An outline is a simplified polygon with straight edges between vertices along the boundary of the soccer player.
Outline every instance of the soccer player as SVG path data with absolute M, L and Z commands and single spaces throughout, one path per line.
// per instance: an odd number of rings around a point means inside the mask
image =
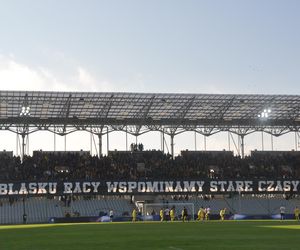
M 135 207 L 132 212 L 132 222 L 136 222 L 137 213 Z
M 26 224 L 27 220 L 27 214 L 25 212 L 23 215 L 23 224 Z
M 164 219 L 164 212 L 163 208 L 161 208 L 159 213 L 160 217 L 160 221 L 163 221 Z
M 299 217 L 300 211 L 298 207 L 296 206 L 294 210 L 295 219 L 299 221 Z
M 205 209 L 205 218 L 206 220 L 210 220 L 210 214 L 211 210 L 209 206 Z
M 184 223 L 187 219 L 188 215 L 187 209 L 184 207 L 182 211 L 182 220 Z
M 114 217 L 113 213 L 114 215 L 112 208 L 109 213 L 111 223 L 113 220 L 113 215 Z
M 198 218 L 196 219 L 203 221 L 205 216 L 205 211 L 203 207 L 200 207 L 199 211 L 198 212 Z
M 220 217 L 221 221 L 224 221 L 225 218 L 226 208 L 222 209 L 220 211 Z
M 279 208 L 280 212 L 280 219 L 283 220 L 284 220 L 285 214 L 285 207 L 283 205 Z
M 170 209 L 167 207 L 164 212 L 165 218 L 164 219 L 165 221 L 169 221 L 170 219 Z
M 171 221 L 174 221 L 175 219 L 175 207 L 173 206 L 170 211 L 170 215 Z

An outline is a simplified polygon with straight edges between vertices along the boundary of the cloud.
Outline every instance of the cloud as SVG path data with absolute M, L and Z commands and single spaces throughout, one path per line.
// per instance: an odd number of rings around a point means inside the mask
M 82 67 L 78 67 L 77 69 L 77 73 L 78 85 L 84 89 L 88 91 L 107 91 L 105 92 L 115 91 L 114 85 L 110 83 L 111 82 L 105 80 L 99 81 L 96 80 L 87 70 Z
M 113 84 L 106 80 L 97 80 L 88 70 L 81 66 L 74 67 L 68 74 L 55 74 L 51 69 L 42 67 L 32 67 L 18 61 L 12 56 L 7 57 L 0 54 L 0 82 L 2 90 L 20 90 L 53 91 L 115 91 Z
M 23 89 L 28 89 L 32 90 L 36 89 L 38 90 L 42 87 L 46 85 L 46 79 L 40 73 L 36 71 L 31 69 L 25 65 L 20 64 L 16 62 L 11 58 L 6 58 L 0 57 L 0 81 L 2 88 L 9 90 L 13 90 L 14 89 L 18 90 Z

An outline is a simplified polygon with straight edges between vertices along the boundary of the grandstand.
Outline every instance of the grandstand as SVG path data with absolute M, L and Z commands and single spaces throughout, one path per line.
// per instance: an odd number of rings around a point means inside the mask
M 294 151 L 261 151 L 253 150 L 249 156 L 244 153 L 244 139 L 249 134 L 262 131 L 276 137 L 288 133 L 295 133 L 295 143 L 299 143 L 300 115 L 299 108 L 300 96 L 274 95 L 224 95 L 176 94 L 104 93 L 0 91 L 0 129 L 13 132 L 22 137 L 22 150 L 19 156 L 10 151 L 0 151 L 0 224 L 16 224 L 23 223 L 25 214 L 27 223 L 47 223 L 52 218 L 61 218 L 65 217 L 67 221 L 77 217 L 101 217 L 113 210 L 116 218 L 130 219 L 131 211 L 140 203 L 156 203 L 165 208 L 170 204 L 194 204 L 195 209 L 209 206 L 215 215 L 224 207 L 228 208 L 228 213 L 258 217 L 267 216 L 271 217 L 279 213 L 279 206 L 285 206 L 287 213 L 292 213 L 295 206 L 299 206 L 300 154 L 296 147 Z M 40 130 L 45 130 L 61 135 L 84 130 L 98 136 L 99 142 L 98 155 L 91 155 L 89 151 L 35 151 L 31 154 L 25 154 L 26 139 L 30 134 Z M 191 131 L 207 136 L 224 131 L 239 135 L 237 155 L 230 151 L 191 151 L 183 150 L 178 156 L 174 154 L 174 136 L 187 131 Z M 163 145 L 161 150 L 144 151 L 143 144 L 133 144 L 125 151 L 108 151 L 107 155 L 103 154 L 102 137 L 115 131 L 121 131 L 138 136 L 150 131 L 160 131 L 163 141 L 165 136 L 171 136 L 170 153 L 166 153 Z M 211 182 L 223 182 L 228 185 L 227 181 L 248 181 L 249 187 L 241 189 L 235 188 L 215 192 Z M 272 188 L 261 188 L 260 181 L 275 182 Z M 181 207 L 177 206 L 176 214 L 180 214 Z M 198 182 L 198 190 L 192 185 Z

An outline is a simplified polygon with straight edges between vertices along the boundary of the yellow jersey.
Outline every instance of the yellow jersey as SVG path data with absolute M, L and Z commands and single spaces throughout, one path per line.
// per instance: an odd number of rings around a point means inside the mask
M 224 216 L 225 214 L 225 209 L 221 209 L 223 210 L 220 210 L 220 216 Z
M 135 208 L 132 212 L 132 217 L 136 217 L 136 211 Z
M 160 210 L 160 217 L 162 218 L 164 215 L 164 211 L 162 210 Z
M 170 215 L 172 217 L 176 216 L 175 215 L 175 211 L 172 209 L 171 208 Z

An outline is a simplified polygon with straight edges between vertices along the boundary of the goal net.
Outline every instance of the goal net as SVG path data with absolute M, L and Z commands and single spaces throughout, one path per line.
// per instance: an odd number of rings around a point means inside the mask
M 182 211 L 185 207 L 187 210 L 188 216 L 190 220 L 194 220 L 195 211 L 194 208 L 194 203 L 174 203 L 168 202 L 170 203 L 163 202 L 165 203 L 144 203 L 143 210 L 143 214 L 146 215 L 159 215 L 160 210 L 163 209 L 165 214 L 168 213 L 173 207 L 175 210 L 175 216 L 176 220 L 180 220 L 181 218 Z

